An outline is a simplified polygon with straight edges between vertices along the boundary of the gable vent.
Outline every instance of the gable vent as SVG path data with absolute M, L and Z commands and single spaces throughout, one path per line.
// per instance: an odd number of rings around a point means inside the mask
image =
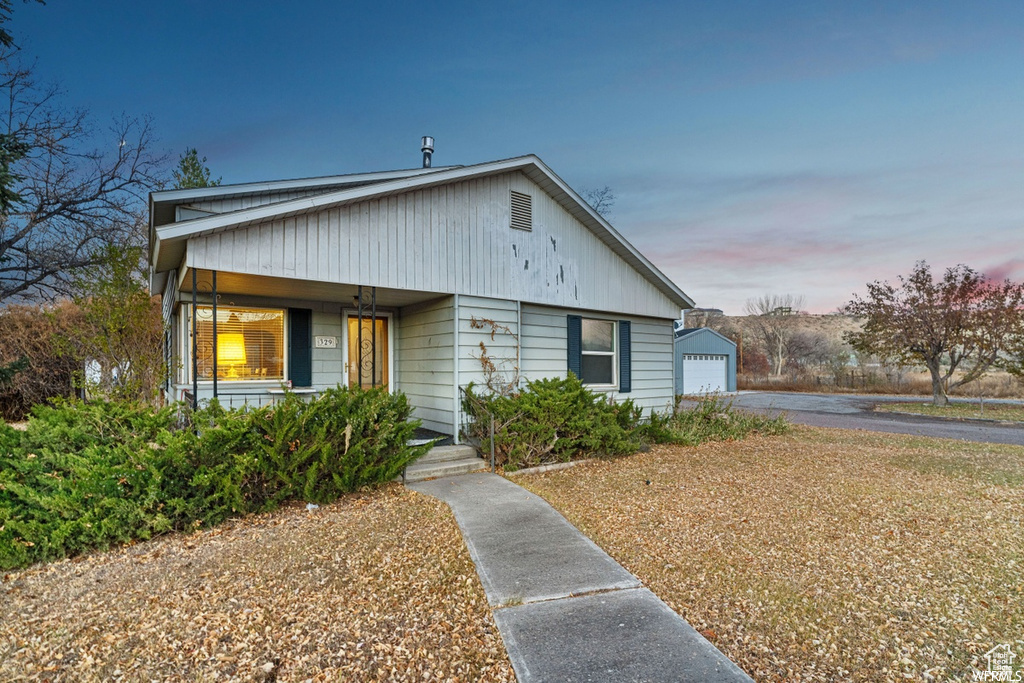
M 512 190 L 511 193 L 511 227 L 516 229 L 532 231 L 532 196 Z

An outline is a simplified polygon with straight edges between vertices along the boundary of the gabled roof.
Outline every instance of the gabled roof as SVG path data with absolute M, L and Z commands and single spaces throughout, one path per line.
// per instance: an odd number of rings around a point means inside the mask
M 684 339 L 697 335 L 701 333 L 713 335 L 730 344 L 736 347 L 736 342 L 716 331 L 710 328 L 704 327 L 699 328 L 691 328 L 677 329 L 675 332 L 675 341 L 678 342 Z
M 422 169 L 310 179 L 161 192 L 151 194 L 150 261 L 156 276 L 180 265 L 188 238 L 211 234 L 349 204 L 486 176 L 515 171 L 522 172 L 663 293 L 684 309 L 695 305 L 687 295 L 639 252 L 598 213 L 535 155 L 521 157 L 469 166 Z M 324 189 L 312 195 L 231 212 L 176 222 L 165 221 L 168 210 L 173 221 L 174 206 L 186 202 L 198 202 L 205 199 L 299 190 Z

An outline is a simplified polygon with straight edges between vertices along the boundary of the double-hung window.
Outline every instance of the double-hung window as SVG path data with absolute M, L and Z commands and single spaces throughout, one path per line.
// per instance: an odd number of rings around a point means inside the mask
M 580 380 L 587 385 L 607 387 L 617 385 L 616 323 L 612 321 L 583 318 L 581 322 L 581 367 Z
M 627 320 L 613 320 L 589 318 L 571 314 L 567 316 L 567 359 L 568 371 L 576 375 L 584 385 L 600 390 L 616 390 L 621 393 L 631 392 L 631 322 Z

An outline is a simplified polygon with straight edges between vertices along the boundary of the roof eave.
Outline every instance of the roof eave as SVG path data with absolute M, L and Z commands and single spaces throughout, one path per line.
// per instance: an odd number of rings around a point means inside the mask
M 517 170 L 524 171 L 547 192 L 552 193 L 544 178 L 557 187 L 562 196 L 554 196 L 566 209 L 598 234 L 599 238 L 615 251 L 624 250 L 621 256 L 678 305 L 683 309 L 695 307 L 695 302 L 635 248 L 567 184 L 534 154 L 471 166 L 450 167 L 430 169 L 430 173 L 417 173 L 390 180 L 232 212 L 159 226 L 154 229 L 156 246 L 152 262 L 158 270 L 172 261 L 175 267 L 185 248 L 165 250 L 165 264 L 158 263 L 160 242 L 178 242 L 230 228 L 243 227 L 273 219 L 279 219 L 349 203 L 470 178 Z M 540 183 L 536 175 L 528 172 L 531 167 L 541 174 Z

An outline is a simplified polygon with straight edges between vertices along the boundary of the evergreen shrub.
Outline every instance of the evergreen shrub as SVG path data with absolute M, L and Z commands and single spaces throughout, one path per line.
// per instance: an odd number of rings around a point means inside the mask
M 193 529 L 218 523 L 229 517 L 269 510 L 291 498 L 324 504 L 349 491 L 390 481 L 431 446 L 408 447 L 407 442 L 418 425 L 403 394 L 390 394 L 384 389 L 362 390 L 338 387 L 308 402 L 291 393 L 276 406 L 227 411 L 215 401 L 190 415 L 191 428 L 175 430 L 173 408 L 155 410 L 147 405 L 117 401 L 61 401 L 51 406 L 35 408 L 24 432 L 0 427 L 0 570 L 153 536 L 171 530 Z
M 483 444 L 489 443 L 489 414 L 493 414 L 495 422 L 495 463 L 509 470 L 561 462 L 596 455 L 620 455 L 634 452 L 642 447 L 641 410 L 630 399 L 614 404 L 603 396 L 587 389 L 574 374 L 564 378 L 541 379 L 528 382 L 524 390 L 510 394 L 477 394 L 472 384 L 467 388 L 462 408 L 473 419 L 466 430 L 469 437 Z
M 732 404 L 715 395 L 699 398 L 687 409 L 663 413 L 653 412 L 643 420 L 642 409 L 631 400 L 614 402 L 587 389 L 574 374 L 567 377 L 530 381 L 523 390 L 511 393 L 478 393 L 473 385 L 468 386 L 463 401 L 463 409 L 471 421 L 465 430 L 466 436 L 480 444 L 482 450 L 489 450 L 490 415 L 494 416 L 495 462 L 508 471 L 596 456 L 624 455 L 636 452 L 648 444 L 698 445 L 707 441 L 741 439 L 753 433 L 775 435 L 784 433 L 789 425 L 783 416 L 772 418 L 734 410 Z

